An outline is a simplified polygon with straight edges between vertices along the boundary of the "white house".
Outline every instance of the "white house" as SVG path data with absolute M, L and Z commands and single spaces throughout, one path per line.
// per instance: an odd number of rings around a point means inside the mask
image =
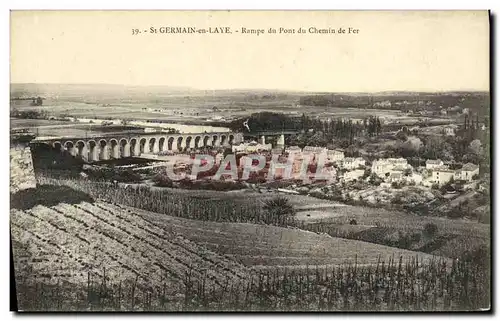
M 233 153 L 236 152 L 241 152 L 254 153 L 260 151 L 267 150 L 271 150 L 272 148 L 272 144 L 260 144 L 254 141 L 253 141 L 249 143 L 242 143 L 239 145 L 233 145 L 232 148 Z
M 300 147 L 296 146 L 290 146 L 285 149 L 285 153 L 287 153 L 289 155 L 293 155 L 295 156 L 301 153 L 302 151 L 302 149 Z
M 271 154 L 274 155 L 282 155 L 283 153 L 283 149 L 281 148 L 276 147 L 271 149 Z
M 354 170 L 345 172 L 343 175 L 343 179 L 346 183 L 347 182 L 360 179 L 364 174 L 365 171 L 362 169 L 356 169 Z
M 431 170 L 436 168 L 440 168 L 444 166 L 444 164 L 442 160 L 438 159 L 436 160 L 427 160 L 426 163 L 426 169 L 431 169 Z
M 456 179 L 464 180 L 469 182 L 473 180 L 474 175 L 479 175 L 479 166 L 471 163 L 466 163 L 460 170 L 456 171 Z
M 317 155 L 326 154 L 328 150 L 328 149 L 324 147 L 306 146 L 305 146 L 303 150 L 302 149 L 303 154 L 312 154 Z
M 394 171 L 395 172 L 391 172 L 388 178 L 388 181 L 391 183 L 398 182 L 402 182 L 404 180 L 404 176 L 402 172 L 398 172 Z
M 327 159 L 329 162 L 338 163 L 342 161 L 345 157 L 344 152 L 339 150 L 328 150 L 327 153 Z
M 414 184 L 418 185 L 422 184 L 423 178 L 424 177 L 420 174 L 416 173 L 412 173 L 412 175 L 406 177 L 406 181 L 409 183 L 416 183 Z
M 342 167 L 346 169 L 356 169 L 360 167 L 360 166 L 364 166 L 366 163 L 366 162 L 363 158 L 359 157 L 358 158 L 346 157 L 348 158 L 344 158 L 342 162 Z
M 410 165 L 408 164 L 406 159 L 402 158 L 389 158 L 385 159 L 381 159 L 377 160 L 372 163 L 372 173 L 374 173 L 378 176 L 382 178 L 388 173 L 389 173 L 394 170 L 404 170 L 404 169 L 409 167 Z
M 451 170 L 446 167 L 442 167 L 438 168 L 434 168 L 432 172 L 432 177 L 431 182 L 436 183 L 441 186 L 451 181 L 451 180 L 455 178 L 455 171 Z

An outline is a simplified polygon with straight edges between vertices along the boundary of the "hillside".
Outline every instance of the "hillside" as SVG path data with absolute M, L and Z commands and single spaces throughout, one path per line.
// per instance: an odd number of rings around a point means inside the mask
M 192 270 L 195 276 L 202 270 L 207 270 L 212 283 L 220 284 L 228 277 L 237 280 L 246 276 L 247 270 L 244 266 L 288 266 L 340 265 L 345 263 L 376 264 L 378 259 L 387 260 L 393 255 L 408 258 L 418 256 L 421 261 L 431 259 L 429 255 L 359 241 L 340 239 L 301 230 L 244 223 L 227 223 L 207 222 L 178 218 L 102 202 L 83 202 L 74 204 L 61 203 L 53 206 L 37 205 L 32 208 L 21 211 L 15 209 L 11 210 L 11 225 L 15 256 L 17 260 L 16 272 L 22 270 L 21 266 L 31 268 L 33 278 L 41 277 L 54 282 L 59 278 L 69 282 L 81 283 L 86 281 L 88 270 L 101 276 L 105 267 L 109 277 L 126 280 L 136 276 L 159 283 L 166 275 L 172 285 L 181 280 L 186 272 Z

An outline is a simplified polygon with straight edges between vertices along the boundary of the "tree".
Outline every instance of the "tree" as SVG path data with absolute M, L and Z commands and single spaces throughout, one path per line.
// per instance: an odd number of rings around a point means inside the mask
M 482 145 L 480 140 L 478 139 L 474 139 L 469 145 L 469 151 L 473 153 L 478 156 L 481 155 L 482 149 Z

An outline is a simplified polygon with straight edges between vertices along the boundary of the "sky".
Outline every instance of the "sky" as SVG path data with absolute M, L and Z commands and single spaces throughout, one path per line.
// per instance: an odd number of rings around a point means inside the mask
M 251 88 L 302 91 L 354 92 L 411 91 L 489 90 L 489 19 L 487 11 L 389 11 L 385 12 L 369 11 L 194 11 L 12 11 L 11 16 L 11 83 L 118 84 L 138 86 L 160 85 L 212 90 L 221 89 Z M 233 34 L 149 34 L 150 27 L 191 27 L 199 28 L 230 27 Z M 323 34 L 308 33 L 310 27 L 338 29 L 343 28 L 347 33 Z M 242 34 L 241 29 L 278 29 L 276 34 Z M 279 34 L 279 28 L 292 29 L 304 28 L 307 33 Z M 356 34 L 347 32 L 349 27 L 360 30 Z M 142 34 L 132 35 L 132 29 L 140 29 Z

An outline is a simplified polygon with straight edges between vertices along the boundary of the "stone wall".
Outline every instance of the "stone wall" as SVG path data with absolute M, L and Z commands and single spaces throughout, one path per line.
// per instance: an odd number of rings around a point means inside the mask
M 35 177 L 31 151 L 28 145 L 16 145 L 10 147 L 10 192 L 13 193 L 17 192 L 17 191 L 29 188 L 36 187 L 36 179 Z

